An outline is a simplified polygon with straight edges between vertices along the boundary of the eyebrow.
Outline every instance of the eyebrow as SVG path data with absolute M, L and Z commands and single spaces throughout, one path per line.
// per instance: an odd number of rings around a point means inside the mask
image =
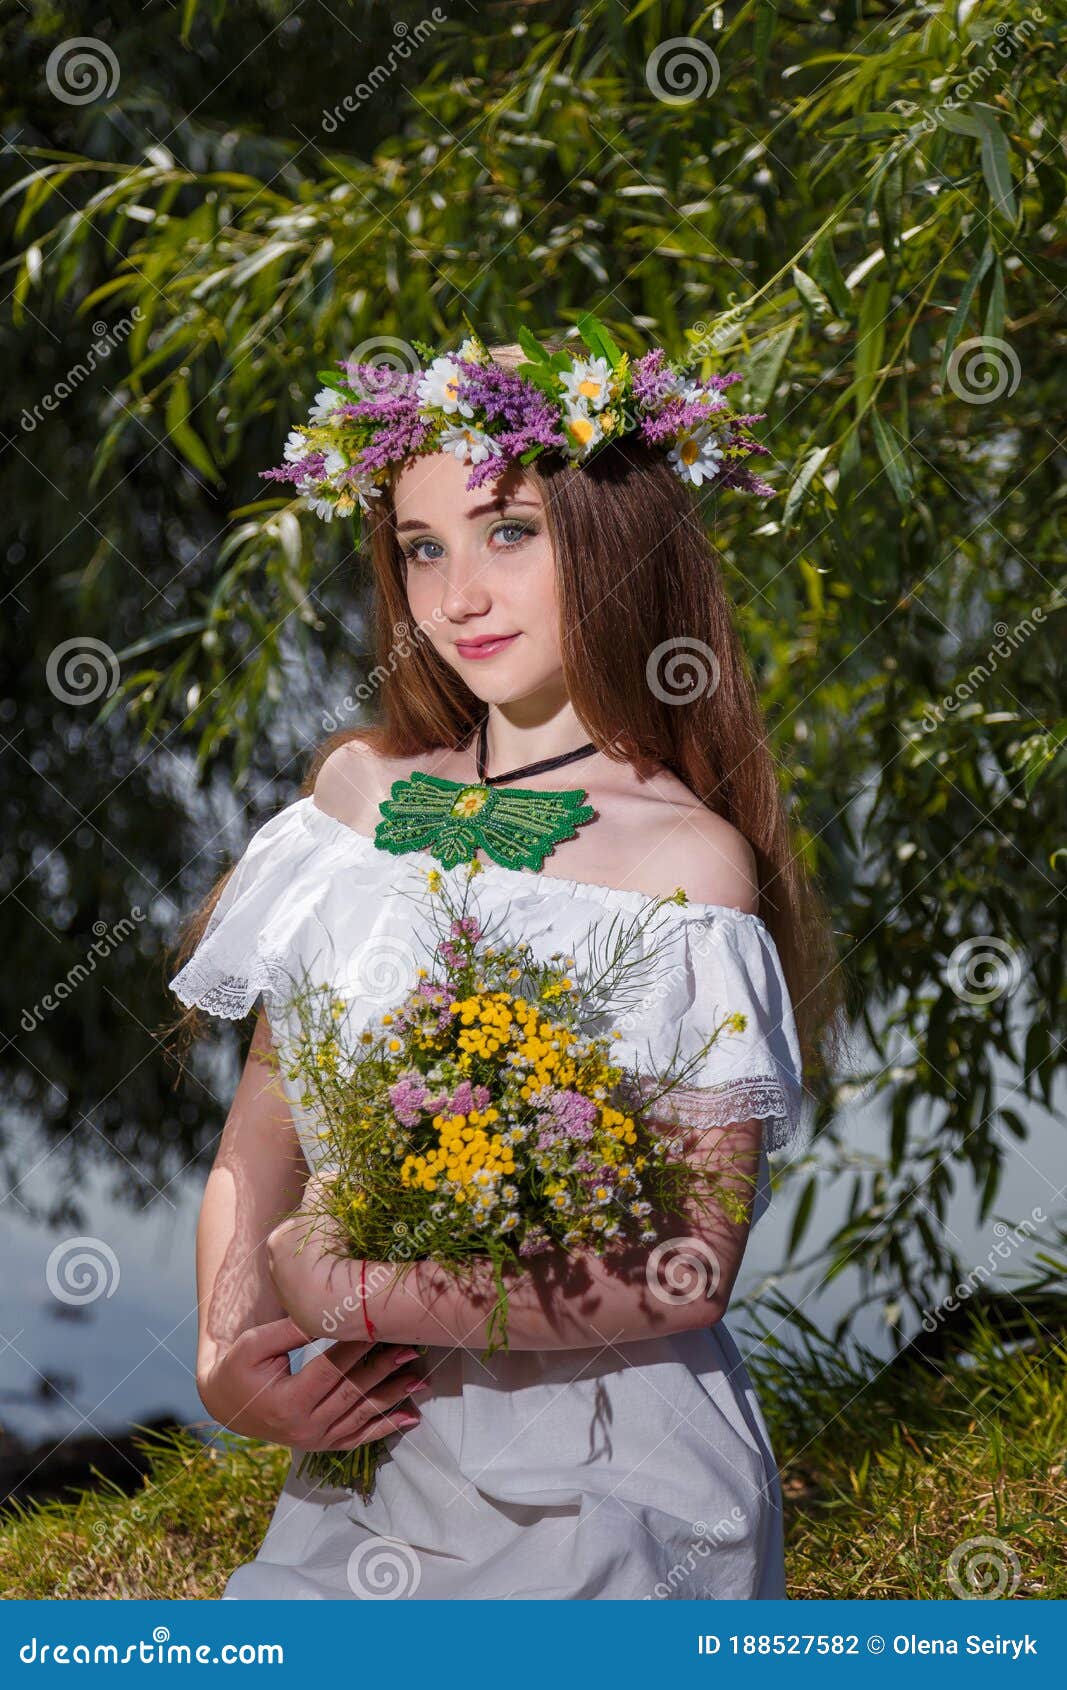
M 513 506 L 524 506 L 530 508 L 537 508 L 536 501 L 517 499 L 498 500 L 471 508 L 466 514 L 469 521 L 493 511 L 502 511 Z M 410 519 L 397 525 L 397 533 L 415 529 L 431 528 L 433 524 L 423 520 Z

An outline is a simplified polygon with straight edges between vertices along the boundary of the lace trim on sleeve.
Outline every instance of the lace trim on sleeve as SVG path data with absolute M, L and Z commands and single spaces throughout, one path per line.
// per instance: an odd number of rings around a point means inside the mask
M 241 1019 L 249 1014 L 262 993 L 268 1013 L 275 1001 L 283 998 L 290 983 L 287 967 L 282 959 L 261 954 L 252 958 L 239 975 L 221 973 L 218 963 L 201 960 L 195 953 L 170 983 L 175 994 L 186 1007 L 198 1006 L 208 1014 L 231 1020 Z
M 764 1123 L 763 1144 L 766 1150 L 780 1149 L 791 1141 L 799 1124 L 799 1097 L 793 1088 L 770 1075 L 742 1078 L 711 1087 L 676 1087 L 655 1105 L 655 1118 L 676 1127 L 704 1130 L 755 1119 Z M 646 1095 L 655 1088 L 655 1082 L 649 1080 L 641 1088 Z

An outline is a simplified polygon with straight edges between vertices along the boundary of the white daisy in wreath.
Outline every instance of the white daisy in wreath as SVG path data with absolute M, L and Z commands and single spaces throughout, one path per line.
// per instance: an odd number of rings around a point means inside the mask
M 309 413 L 309 421 L 314 424 L 327 423 L 343 402 L 335 390 L 328 388 L 323 388 L 316 394 L 315 399 Z
M 460 397 L 460 389 L 464 376 L 457 363 L 451 357 L 443 356 L 434 359 L 422 376 L 418 384 L 417 393 L 420 402 L 424 408 L 441 410 L 447 414 L 459 414 L 466 417 L 473 416 L 473 407 Z
M 597 445 L 604 437 L 604 428 L 597 416 L 592 416 L 583 408 L 567 408 L 564 413 L 564 420 L 574 446 L 576 456 L 583 457 Z
M 604 358 L 599 357 L 587 360 L 575 359 L 571 371 L 559 375 L 560 384 L 574 409 L 587 408 L 595 412 L 603 409 L 611 400 L 610 382 L 612 373 L 610 366 Z
M 501 448 L 493 438 L 477 427 L 465 427 L 454 425 L 442 431 L 438 439 L 440 449 L 451 453 L 461 461 L 473 465 L 480 464 L 491 456 L 501 456 Z
M 687 402 L 702 402 L 709 411 L 719 411 L 726 403 L 723 394 L 707 387 L 704 383 L 692 378 L 687 378 L 680 384 L 679 395 Z
M 711 428 L 700 428 L 682 433 L 668 454 L 668 460 L 675 471 L 684 481 L 699 487 L 706 481 L 713 480 L 720 471 L 723 459 L 723 448 L 717 434 Z

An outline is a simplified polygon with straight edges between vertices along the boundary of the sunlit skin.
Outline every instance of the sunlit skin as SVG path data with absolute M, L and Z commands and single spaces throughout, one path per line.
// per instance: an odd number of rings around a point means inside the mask
M 435 454 L 418 459 L 401 473 L 394 494 L 397 536 L 404 557 L 408 600 L 412 616 L 444 659 L 492 709 L 490 740 L 504 768 L 573 748 L 588 739 L 568 700 L 561 661 L 553 552 L 538 484 L 515 470 L 471 494 L 465 487 L 470 470 L 449 454 Z M 473 657 L 466 643 L 492 636 L 513 636 L 502 650 L 489 657 Z M 526 755 L 526 746 L 536 741 L 536 751 Z
M 447 453 L 417 458 L 398 478 L 393 499 L 412 620 L 488 708 L 489 773 L 494 774 L 575 748 L 589 739 L 567 695 L 559 638 L 554 557 L 539 486 L 517 468 L 472 493 L 466 489 L 469 468 Z M 747 842 L 665 769 L 642 782 L 629 765 L 600 754 L 522 782 L 533 787 L 581 786 L 598 819 L 558 846 L 545 866 L 546 875 L 666 895 L 682 884 L 693 901 L 756 910 L 755 866 Z M 390 1342 L 483 1348 L 491 1299 L 488 1278 L 462 1284 L 432 1261 L 396 1267 L 341 1258 L 329 1224 L 314 1220 L 317 1203 L 309 1196 L 296 1216 L 273 1229 L 266 1242 L 270 1271 L 281 1302 L 309 1336 L 367 1337 L 364 1303 L 379 1337 Z M 509 1293 L 509 1339 L 512 1349 L 576 1348 L 606 1341 L 621 1342 L 711 1325 L 724 1312 L 745 1246 L 748 1226 L 719 1217 L 694 1219 L 692 1228 L 714 1254 L 718 1272 L 712 1297 L 670 1301 L 651 1295 L 645 1274 L 647 1249 L 634 1249 L 610 1270 L 591 1252 L 553 1253 L 532 1262 Z M 380 803 L 393 780 L 418 767 L 453 780 L 475 778 L 474 750 L 446 748 L 397 760 L 378 757 L 355 741 L 329 757 L 315 785 L 314 803 L 361 833 L 372 835 Z M 687 1143 L 692 1158 L 735 1170 L 749 1193 L 758 1155 L 760 1123 L 748 1122 L 701 1134 Z M 488 636 L 508 638 L 491 656 L 474 654 Z

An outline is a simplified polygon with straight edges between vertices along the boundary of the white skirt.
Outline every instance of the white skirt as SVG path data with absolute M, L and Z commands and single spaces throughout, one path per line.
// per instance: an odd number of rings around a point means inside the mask
M 722 1322 L 709 1328 L 640 1342 L 552 1352 L 497 1352 L 487 1363 L 473 1350 L 428 1349 L 423 1360 L 432 1390 L 419 1396 L 420 1424 L 390 1437 L 371 1499 L 296 1477 L 301 1455 L 295 1456 L 259 1553 L 230 1576 L 223 1599 L 624 1599 L 772 1599 L 786 1596 L 779 1477 L 755 1391 L 735 1343 Z

